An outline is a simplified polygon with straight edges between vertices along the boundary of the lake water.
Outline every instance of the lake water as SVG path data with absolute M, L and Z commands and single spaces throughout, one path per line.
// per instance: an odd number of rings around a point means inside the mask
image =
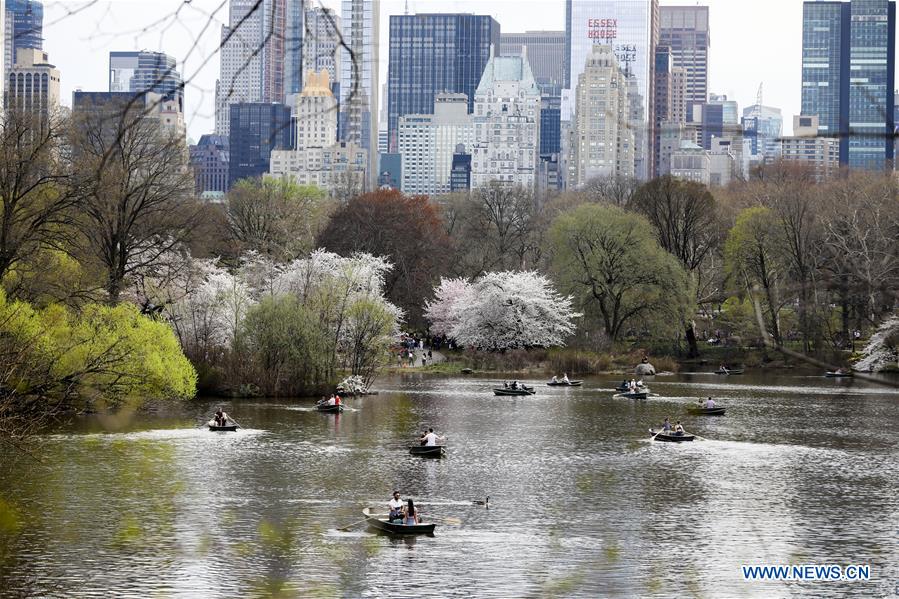
M 699 372 L 647 379 L 656 396 L 645 402 L 613 398 L 613 379 L 590 378 L 582 388 L 551 388 L 536 380 L 537 395 L 519 398 L 493 396 L 494 379 L 409 376 L 378 380 L 380 395 L 348 400 L 349 410 L 338 416 L 314 412 L 311 400 L 262 400 L 221 404 L 246 428 L 234 433 L 212 433 L 199 427 L 218 403 L 199 401 L 179 410 L 130 418 L 83 418 L 43 439 L 40 462 L 8 452 L 0 456 L 0 596 L 163 597 L 661 597 L 899 596 L 899 389 L 857 381 L 768 372 L 727 378 Z M 394 488 L 415 499 L 425 519 L 438 519 L 435 536 L 400 539 L 375 533 L 356 523 L 364 506 L 384 507 Z M 870 582 L 764 582 L 744 580 L 740 566 L 771 564 L 869 564 Z M 410 457 L 408 447 L 428 425 L 447 436 L 448 455 L 440 461 Z M 647 428 L 659 425 L 667 415 L 703 438 L 684 444 L 650 442 Z M 711 394 L 729 408 L 725 417 L 689 417 L 685 406 Z M 489 509 L 471 503 L 490 496 Z

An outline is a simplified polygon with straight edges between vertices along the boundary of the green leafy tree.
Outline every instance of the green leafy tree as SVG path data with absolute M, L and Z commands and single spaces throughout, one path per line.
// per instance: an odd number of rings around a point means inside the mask
M 553 266 L 562 289 L 578 298 L 585 312 L 596 314 L 610 340 L 619 340 L 629 327 L 639 322 L 662 321 L 662 317 L 682 319 L 692 303 L 692 294 L 686 273 L 676 259 L 662 249 L 656 241 L 650 224 L 642 217 L 612 206 L 585 204 L 560 215 L 552 224 L 549 235 Z
M 763 296 L 768 331 L 777 345 L 781 345 L 783 340 L 780 325 L 780 313 L 785 302 L 782 298 L 780 287 L 788 269 L 787 259 L 784 254 L 777 217 L 770 209 L 762 207 L 754 207 L 743 210 L 738 216 L 735 225 L 729 233 L 725 245 L 725 270 L 728 278 L 745 289 L 753 297 L 754 290 L 759 289 Z

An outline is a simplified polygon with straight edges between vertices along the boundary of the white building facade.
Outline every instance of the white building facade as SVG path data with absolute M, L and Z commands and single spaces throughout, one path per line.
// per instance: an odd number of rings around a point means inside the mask
M 434 114 L 400 116 L 398 130 L 398 146 L 401 157 L 402 171 L 401 191 L 411 195 L 437 195 L 449 193 L 451 185 L 450 178 L 454 151 L 459 143 L 468 151 L 474 146 L 475 127 L 471 116 L 468 112 L 468 100 L 465 94 L 442 93 L 435 97 Z
M 499 57 L 492 55 L 487 64 L 475 94 L 474 108 L 475 140 L 472 150 L 471 187 L 476 188 L 496 181 L 504 185 L 531 187 L 535 186 L 539 156 L 539 147 L 541 96 L 525 55 L 519 56 Z

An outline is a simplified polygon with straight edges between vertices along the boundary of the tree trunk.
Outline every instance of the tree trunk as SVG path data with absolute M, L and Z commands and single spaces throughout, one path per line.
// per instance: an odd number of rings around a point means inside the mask
M 696 336 L 695 323 L 692 319 L 685 323 L 686 340 L 688 344 L 688 358 L 696 358 L 700 355 Z

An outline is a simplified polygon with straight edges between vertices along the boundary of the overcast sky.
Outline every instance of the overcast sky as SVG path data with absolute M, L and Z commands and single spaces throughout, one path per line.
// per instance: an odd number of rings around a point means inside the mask
M 186 117 L 190 136 L 194 139 L 213 130 L 215 82 L 219 71 L 218 45 L 221 25 L 227 21 L 227 0 L 128 0 L 91 1 L 45 0 L 44 48 L 61 71 L 63 104 L 70 105 L 73 90 L 100 91 L 108 90 L 108 52 L 145 49 L 163 51 L 175 57 L 188 84 L 186 92 Z M 740 109 L 755 102 L 759 83 L 764 83 L 764 104 L 782 109 L 787 133 L 791 130 L 792 114 L 798 114 L 800 103 L 802 0 L 706 0 L 695 3 L 711 7 L 710 92 L 726 94 L 740 103 Z M 493 15 L 504 32 L 564 29 L 564 0 L 409 0 L 411 12 L 463 12 Z M 405 0 L 381 0 L 382 61 L 381 80 L 386 80 L 388 15 L 404 13 Z M 662 5 L 689 5 L 690 1 L 659 0 Z M 339 10 L 340 0 L 324 0 L 324 4 Z

